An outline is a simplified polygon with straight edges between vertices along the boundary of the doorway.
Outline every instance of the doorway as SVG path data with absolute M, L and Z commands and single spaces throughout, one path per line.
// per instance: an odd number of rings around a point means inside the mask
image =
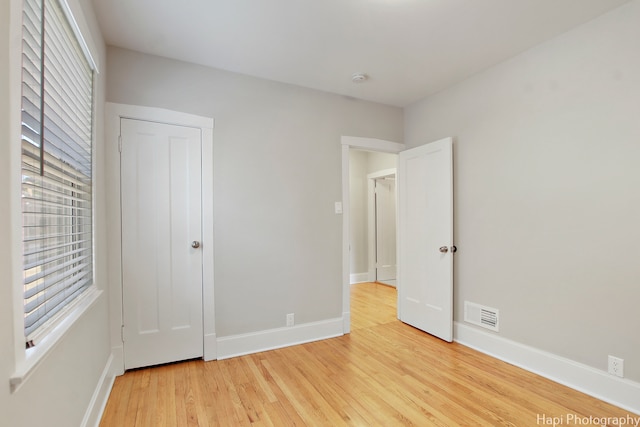
M 350 167 L 350 158 L 352 153 L 367 152 L 396 155 L 405 148 L 404 144 L 372 138 L 343 136 L 341 140 L 342 148 L 342 175 L 343 231 L 343 249 L 342 253 L 343 277 L 343 308 L 343 332 L 348 334 L 351 330 L 351 283 L 360 282 L 365 282 L 369 280 L 368 263 L 366 251 L 354 252 L 362 254 L 359 259 L 352 257 L 352 243 L 356 244 L 352 239 L 352 227 L 360 226 L 360 236 L 366 235 L 367 231 L 366 203 L 366 177 L 367 173 L 365 167 L 359 173 Z M 361 194 L 365 194 L 361 199 L 351 197 L 351 184 L 354 179 L 358 179 L 363 189 Z M 360 221 L 354 221 L 352 210 L 357 208 L 359 204 L 364 215 Z M 366 238 L 361 238 L 360 245 L 366 245 Z M 378 167 L 376 170 L 392 167 Z M 360 263 L 355 266 L 355 262 Z M 351 273 L 356 271 L 356 275 Z
M 403 144 L 369 138 L 348 137 L 342 136 L 342 172 L 344 213 L 343 218 L 343 327 L 344 333 L 350 332 L 350 309 L 351 223 L 350 179 L 352 172 L 350 168 L 350 153 L 352 149 L 373 151 L 399 154 L 397 175 L 398 183 L 398 250 L 397 254 L 398 276 L 398 319 L 446 341 L 451 341 L 453 336 L 453 255 L 455 248 L 453 241 L 453 163 L 452 158 L 453 138 L 446 138 L 407 150 Z
M 390 286 L 396 287 L 397 271 L 396 251 L 397 246 L 396 195 L 396 168 L 391 168 L 375 172 L 367 175 L 368 187 L 368 261 L 369 281 L 381 283 Z M 392 154 L 386 154 L 392 162 L 397 162 L 397 156 Z
M 395 275 L 396 253 L 395 230 L 396 226 L 395 197 L 395 170 L 397 163 L 397 154 L 369 150 L 351 149 L 349 153 L 349 211 L 350 224 L 349 233 L 350 263 L 349 280 L 351 284 L 357 283 L 383 281 L 390 285 L 394 285 Z

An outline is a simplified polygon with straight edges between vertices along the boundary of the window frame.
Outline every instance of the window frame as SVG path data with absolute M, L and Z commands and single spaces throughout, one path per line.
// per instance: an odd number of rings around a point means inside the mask
M 93 95 L 91 102 L 91 119 L 92 123 L 91 136 L 91 163 L 93 171 L 91 185 L 92 247 L 91 245 L 93 283 L 51 319 L 42 329 L 41 338 L 37 345 L 31 348 L 25 348 L 25 326 L 22 242 L 22 183 L 20 178 L 22 166 L 22 145 L 14 142 L 21 141 L 22 103 L 22 28 L 23 0 L 11 0 L 10 7 L 10 39 L 10 106 L 11 114 L 10 141 L 10 172 L 13 180 L 10 184 L 11 199 L 10 204 L 12 231 L 11 239 L 12 295 L 11 307 L 13 312 L 14 348 L 15 371 L 9 379 L 11 393 L 16 392 L 44 359 L 53 351 L 75 324 L 98 300 L 103 292 L 96 284 L 96 221 L 96 181 L 95 177 L 98 117 L 97 113 L 98 85 L 99 68 L 95 59 L 97 50 L 91 38 L 91 32 L 79 3 L 75 0 L 55 0 L 59 5 L 84 55 L 93 71 L 92 76 Z M 85 39 L 84 34 L 90 37 Z

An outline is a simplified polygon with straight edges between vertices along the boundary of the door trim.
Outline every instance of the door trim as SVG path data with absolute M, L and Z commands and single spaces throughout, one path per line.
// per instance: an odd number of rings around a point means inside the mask
M 107 183 L 107 221 L 111 226 L 112 231 L 101 237 L 107 240 L 109 283 L 101 285 L 109 288 L 110 340 L 113 359 L 114 375 L 121 375 L 124 371 L 124 351 L 121 332 L 123 311 L 122 292 L 122 265 L 121 261 L 122 243 L 121 233 L 122 227 L 120 214 L 121 210 L 120 193 L 120 153 L 119 149 L 120 119 L 125 118 L 198 128 L 202 131 L 202 225 L 203 276 L 203 348 L 204 360 L 213 360 L 217 358 L 217 345 L 215 325 L 213 218 L 213 139 L 214 119 L 165 109 L 113 103 L 105 103 L 105 151 L 106 162 L 96 170 L 97 179 L 104 179 Z
M 349 155 L 350 149 L 359 149 L 378 152 L 397 154 L 405 149 L 405 144 L 390 141 L 372 138 L 347 136 L 341 136 L 342 154 L 342 198 L 343 210 L 342 233 L 342 260 L 343 306 L 343 331 L 345 334 L 350 332 L 350 195 L 350 177 Z

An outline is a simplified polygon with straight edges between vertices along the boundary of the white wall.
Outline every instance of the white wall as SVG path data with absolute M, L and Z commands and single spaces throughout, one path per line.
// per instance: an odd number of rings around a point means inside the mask
M 12 298 L 20 299 L 19 273 L 21 268 L 20 220 L 20 137 L 19 133 L 20 113 L 20 14 L 22 2 L 18 0 L 4 1 L 0 2 L 0 183 L 0 292 L 0 373 L 4 382 L 0 390 L 0 424 L 13 427 L 24 426 L 77 426 L 81 424 L 108 360 L 110 351 L 109 347 L 107 301 L 105 293 L 76 323 L 16 392 L 10 393 L 9 378 L 15 371 L 14 342 L 23 342 L 23 338 L 14 336 L 15 326 L 14 319 L 20 319 L 20 313 L 16 313 Z M 99 160 L 96 166 L 97 189 L 94 196 L 96 205 L 96 281 L 101 288 L 107 287 L 105 242 L 106 226 L 104 220 L 103 165 Z M 79 18 L 81 8 L 87 12 L 87 23 L 96 28 L 90 1 L 69 1 L 70 5 Z M 102 127 L 101 120 L 104 97 L 104 79 L 100 76 L 97 87 L 98 118 L 97 131 L 101 136 Z M 97 50 L 99 63 L 104 64 L 104 46 L 99 31 L 92 31 L 92 43 Z M 98 137 L 97 156 L 101 153 L 102 138 Z M 9 43 L 11 31 L 17 36 Z
M 367 184 L 366 180 L 368 161 L 368 152 L 357 150 L 350 150 L 349 164 L 350 208 L 350 270 L 352 277 L 359 277 L 361 282 L 363 277 L 368 277 L 368 257 L 367 244 L 368 240 L 367 223 Z
M 449 136 L 454 137 L 456 255 L 455 280 L 456 321 L 462 321 L 464 299 L 501 309 L 500 336 L 606 371 L 608 353 L 625 359 L 625 377 L 640 382 L 640 342 L 637 331 L 640 324 L 640 110 L 640 1 L 635 0 L 597 19 L 473 77 L 464 82 L 405 109 L 405 142 L 411 147 Z
M 286 313 L 294 313 L 298 324 L 342 317 L 341 248 L 341 216 L 334 214 L 334 202 L 341 199 L 341 135 L 354 135 L 396 140 L 402 140 L 403 117 L 401 109 L 355 100 L 340 96 L 115 48 L 108 48 L 108 101 L 164 108 L 214 118 L 214 206 L 216 326 L 218 338 L 284 327 Z M 117 189 L 112 189 L 110 202 L 117 204 Z M 118 165 L 114 162 L 108 166 L 110 173 L 117 173 Z M 111 273 L 119 271 L 120 265 L 113 263 Z
M 395 154 L 384 153 L 378 152 L 367 152 L 367 174 L 369 174 L 383 170 L 397 168 L 397 160 L 398 156 Z

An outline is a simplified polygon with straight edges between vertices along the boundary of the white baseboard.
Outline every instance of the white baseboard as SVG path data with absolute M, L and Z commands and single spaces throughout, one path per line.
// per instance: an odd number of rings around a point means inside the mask
M 369 276 L 368 272 L 363 272 L 365 273 L 356 273 L 350 274 L 350 284 L 360 283 L 369 281 Z
M 461 344 L 569 387 L 634 413 L 640 415 L 640 383 L 613 376 L 604 371 L 531 347 L 524 345 L 455 321 L 454 328 L 454 340 Z
M 98 427 L 108 400 L 115 378 L 112 365 L 114 360 L 113 355 L 110 355 L 104 368 L 93 394 L 81 424 L 82 427 Z
M 337 318 L 324 321 L 302 324 L 294 326 L 274 329 L 252 333 L 223 337 L 217 339 L 218 360 L 286 347 L 290 346 L 339 336 L 343 335 L 343 318 Z

